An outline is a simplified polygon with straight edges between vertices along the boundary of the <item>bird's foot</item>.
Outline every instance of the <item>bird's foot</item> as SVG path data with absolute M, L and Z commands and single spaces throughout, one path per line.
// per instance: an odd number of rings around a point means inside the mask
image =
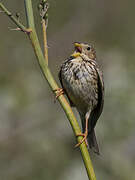
M 56 98 L 55 96 L 56 99 L 63 94 L 64 94 L 64 90 L 61 88 L 59 88 L 53 91 L 56 93 Z
M 81 133 L 76 136 L 78 137 L 79 136 L 83 136 L 83 138 L 79 143 L 75 145 L 75 148 L 79 146 L 85 141 L 85 142 L 88 147 L 87 136 L 88 134 L 86 130 L 85 133 Z

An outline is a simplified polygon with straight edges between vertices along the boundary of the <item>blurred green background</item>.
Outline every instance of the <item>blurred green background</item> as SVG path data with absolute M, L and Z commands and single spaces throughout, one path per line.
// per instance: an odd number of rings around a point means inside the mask
M 84 42 L 93 43 L 96 48 L 98 60 L 102 66 L 104 71 L 105 89 L 105 104 L 103 113 L 96 127 L 96 132 L 100 148 L 101 156 L 97 156 L 91 152 L 92 159 L 96 174 L 98 180 L 135 180 L 135 88 L 135 25 L 134 21 L 135 13 L 134 9 L 135 5 L 135 1 L 125 1 L 121 0 L 117 1 L 100 0 L 50 0 L 48 35 L 49 57 L 49 66 L 58 83 L 58 73 L 60 65 L 73 51 L 73 42 L 77 41 Z M 0 96 L 0 180 L 71 180 L 78 180 L 87 179 L 86 173 L 79 150 L 74 148 L 76 141 L 69 123 L 65 115 L 58 102 L 54 104 L 54 96 L 51 91 L 40 70 L 38 65 L 30 43 L 26 35 L 20 32 L 10 31 L 9 28 L 15 28 L 15 25 L 2 13 L 0 13 Z M 8 9 L 15 13 L 20 12 L 21 16 L 20 21 L 25 23 L 23 0 L 3 0 L 4 3 Z M 37 30 L 41 42 L 42 34 L 40 20 L 37 9 L 38 0 L 33 0 L 33 4 Z M 78 113 L 74 110 L 77 117 L 79 121 Z

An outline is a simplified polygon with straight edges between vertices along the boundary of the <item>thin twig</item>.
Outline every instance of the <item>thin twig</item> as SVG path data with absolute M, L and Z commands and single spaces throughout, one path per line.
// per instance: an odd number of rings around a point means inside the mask
M 46 26 L 45 19 L 42 19 L 42 24 L 43 38 L 44 50 L 44 54 L 47 65 L 48 65 L 48 52 L 47 39 Z
M 40 2 L 38 6 L 38 7 L 40 14 L 42 26 L 43 36 L 44 53 L 44 56 L 47 64 L 48 66 L 48 53 L 47 38 L 47 32 L 48 18 L 48 12 L 47 14 L 49 6 L 49 5 L 47 1 L 48 0 L 40 0 Z
M 0 2 L 0 7 L 7 16 L 16 24 L 18 28 L 20 28 L 21 31 L 25 32 L 29 32 L 29 30 L 22 24 L 18 21 L 18 19 L 13 16 L 12 13 L 7 10 L 5 6 L 1 3 Z

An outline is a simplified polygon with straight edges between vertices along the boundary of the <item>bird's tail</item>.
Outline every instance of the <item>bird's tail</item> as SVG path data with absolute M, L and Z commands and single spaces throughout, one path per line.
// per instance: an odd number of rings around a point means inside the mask
M 96 137 L 95 133 L 94 128 L 88 135 L 87 139 L 89 146 L 96 154 L 100 155 L 98 144 L 96 138 Z

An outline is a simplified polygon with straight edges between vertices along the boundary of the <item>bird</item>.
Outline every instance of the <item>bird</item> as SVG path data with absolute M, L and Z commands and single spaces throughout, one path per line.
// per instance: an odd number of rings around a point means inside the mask
M 72 55 L 63 62 L 60 68 L 59 73 L 59 78 L 62 88 L 60 88 L 57 97 L 62 94 L 64 93 L 66 94 L 71 106 L 76 108 L 80 116 L 82 125 L 82 133 L 77 135 L 78 136 L 83 136 L 83 139 L 75 146 L 77 147 L 85 141 L 87 146 L 93 150 L 96 154 L 100 154 L 98 145 L 95 133 L 95 128 L 97 121 L 99 118 L 102 112 L 104 103 L 104 85 L 103 74 L 97 62 L 96 53 L 94 46 L 92 44 L 90 45 L 86 43 L 75 42 L 74 45 L 74 51 Z

